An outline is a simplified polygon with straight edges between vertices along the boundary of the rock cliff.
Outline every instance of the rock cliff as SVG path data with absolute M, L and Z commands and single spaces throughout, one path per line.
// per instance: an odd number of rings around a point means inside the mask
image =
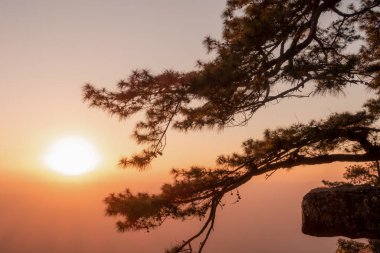
M 304 196 L 302 203 L 302 229 L 303 233 L 314 236 L 321 236 L 325 237 L 334 236 L 345 236 L 353 239 L 358 238 L 363 238 L 380 239 L 380 188 L 369 186 L 342 186 L 333 188 L 320 188 L 314 189 Z

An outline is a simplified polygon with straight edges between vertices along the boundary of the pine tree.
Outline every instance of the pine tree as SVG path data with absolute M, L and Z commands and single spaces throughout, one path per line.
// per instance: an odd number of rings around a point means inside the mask
M 172 171 L 174 182 L 163 185 L 161 193 L 156 195 L 145 193 L 132 194 L 129 190 L 118 194 L 112 194 L 106 198 L 108 215 L 122 217 L 118 224 L 119 231 L 150 229 L 161 225 L 166 218 L 181 219 L 189 217 L 199 217 L 204 219 L 204 225 L 197 234 L 167 252 L 201 252 L 213 228 L 218 207 L 225 195 L 236 190 L 255 176 L 272 173 L 277 170 L 296 166 L 339 162 L 370 162 L 379 160 L 380 150 L 377 140 L 380 129 L 376 124 L 380 116 L 380 0 L 357 0 L 350 4 L 341 0 L 228 0 L 223 15 L 223 35 L 221 41 L 206 37 L 204 44 L 209 52 L 214 52 L 216 57 L 208 62 L 199 62 L 196 70 L 188 72 L 168 70 L 156 75 L 146 70 L 136 70 L 127 79 L 119 82 L 115 91 L 100 89 L 88 84 L 83 87 L 84 98 L 91 106 L 102 109 L 124 120 L 138 112 L 145 112 L 145 119 L 137 123 L 133 135 L 137 143 L 146 146 L 141 153 L 120 159 L 120 167 L 134 166 L 142 170 L 156 157 L 163 154 L 166 143 L 166 133 L 171 128 L 182 131 L 188 131 L 206 128 L 222 129 L 228 126 L 240 126 L 246 124 L 256 111 L 275 101 L 279 102 L 284 99 L 343 93 L 347 86 L 358 85 L 367 87 L 376 97 L 368 100 L 361 111 L 355 112 L 334 113 L 325 119 L 312 121 L 307 124 L 296 123 L 288 127 L 265 131 L 262 140 L 250 139 L 244 142 L 242 152 L 218 157 L 216 168 L 193 167 L 188 169 L 177 169 Z M 198 249 L 192 249 L 192 242 L 202 237 Z M 354 52 L 348 49 L 354 44 L 360 44 L 360 49 Z M 351 173 L 360 172 L 352 166 Z

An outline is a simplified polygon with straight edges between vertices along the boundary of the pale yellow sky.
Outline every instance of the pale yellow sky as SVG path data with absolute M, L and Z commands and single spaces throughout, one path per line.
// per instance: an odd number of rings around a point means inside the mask
M 204 131 L 186 134 L 170 131 L 164 156 L 154 161 L 151 169 L 142 173 L 131 170 L 122 171 L 116 167 L 118 158 L 141 150 L 130 138 L 134 120 L 120 122 L 101 111 L 90 109 L 82 102 L 81 88 L 87 81 L 99 87 L 115 87 L 117 81 L 127 76 L 134 68 L 148 68 L 157 73 L 163 69 L 190 70 L 194 68 L 196 59 L 208 59 L 201 42 L 206 35 L 219 37 L 221 29 L 220 17 L 225 2 L 221 0 L 193 1 L 163 0 L 109 0 L 0 0 L 0 202 L 0 252 L 98 252 L 136 252 L 152 252 L 150 245 L 156 245 L 160 250 L 183 238 L 170 236 L 173 229 L 179 227 L 186 232 L 195 227 L 180 223 L 171 224 L 150 235 L 140 233 L 121 235 L 115 232 L 113 220 L 103 216 L 104 205 L 100 202 L 108 193 L 130 187 L 134 190 L 157 191 L 160 185 L 171 179 L 167 172 L 173 167 L 187 167 L 191 165 L 201 165 L 212 166 L 217 155 L 238 151 L 242 141 L 250 137 L 260 137 L 264 129 L 287 125 L 296 121 L 302 122 L 325 116 L 331 112 L 358 109 L 369 94 L 365 90 L 355 87 L 347 91 L 346 97 L 317 97 L 301 100 L 287 100 L 259 111 L 247 127 L 229 128 L 222 132 Z M 281 252 L 294 252 L 293 248 L 307 249 L 306 244 L 318 242 L 319 248 L 306 250 L 301 252 L 318 252 L 335 247 L 335 239 L 323 240 L 302 235 L 300 231 L 300 200 L 307 191 L 320 184 L 321 179 L 341 177 L 341 165 L 297 169 L 289 173 L 283 172 L 277 174 L 267 183 L 261 177 L 244 188 L 243 203 L 231 206 L 221 216 L 221 230 L 217 227 L 210 244 L 210 252 L 229 252 L 240 245 L 239 252 L 275 252 L 279 244 L 263 244 L 275 240 L 289 246 Z M 77 178 L 67 178 L 48 170 L 41 159 L 48 146 L 56 139 L 71 135 L 84 137 L 97 146 L 103 158 L 98 170 Z M 250 215 L 250 210 L 257 210 L 260 219 L 236 220 L 238 216 Z M 286 204 L 285 216 L 275 217 L 276 213 L 265 208 L 276 209 Z M 23 250 L 17 242 L 21 237 L 28 237 Z M 83 231 L 77 227 L 90 226 L 89 232 Z M 248 234 L 257 236 L 257 241 L 247 238 Z M 51 226 L 58 213 L 59 218 L 56 225 Z M 30 235 L 41 222 L 43 226 Z M 232 230 L 227 235 L 223 229 Z M 284 200 L 278 201 L 279 193 Z M 226 246 L 226 238 L 231 238 Z M 51 243 L 46 245 L 47 237 Z M 28 210 L 27 216 L 23 210 Z

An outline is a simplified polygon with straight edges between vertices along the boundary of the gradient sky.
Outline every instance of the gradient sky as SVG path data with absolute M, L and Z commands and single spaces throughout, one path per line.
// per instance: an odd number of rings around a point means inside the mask
M 323 117 L 334 111 L 358 110 L 369 93 L 358 87 L 349 88 L 345 97 L 316 97 L 300 100 L 287 100 L 259 111 L 248 126 L 217 132 L 207 130 L 188 134 L 170 132 L 164 156 L 156 160 L 148 171 L 120 170 L 116 165 L 120 156 L 135 153 L 141 149 L 129 138 L 135 119 L 121 122 L 101 111 L 90 109 L 82 102 L 81 87 L 88 82 L 100 87 L 114 88 L 118 80 L 126 78 L 132 69 L 147 68 L 156 73 L 165 69 L 193 70 L 197 59 L 209 59 L 201 43 L 206 34 L 218 38 L 221 31 L 221 14 L 226 1 L 130 0 L 0 0 L 0 221 L 0 252 L 12 253 L 71 252 L 159 252 L 194 232 L 199 224 L 194 221 L 182 223 L 169 221 L 166 225 L 150 233 L 116 233 L 114 219 L 105 217 L 102 200 L 108 193 L 122 191 L 126 186 L 135 191 L 156 192 L 162 183 L 170 181 L 169 170 L 174 167 L 187 167 L 191 165 L 212 166 L 217 155 L 238 151 L 242 141 L 250 137 L 259 137 L 264 129 L 287 125 L 294 122 L 306 122 L 311 119 Z M 269 181 L 257 177 L 241 189 L 243 199 L 239 204 L 229 205 L 218 216 L 215 230 L 206 252 L 311 252 L 333 252 L 337 238 L 314 238 L 301 234 L 301 199 L 308 191 L 319 186 L 322 179 L 337 179 L 341 177 L 344 164 L 302 167 L 276 173 Z M 102 161 L 97 171 L 78 177 L 65 177 L 49 170 L 41 160 L 51 142 L 65 136 L 80 136 L 94 143 L 101 153 Z

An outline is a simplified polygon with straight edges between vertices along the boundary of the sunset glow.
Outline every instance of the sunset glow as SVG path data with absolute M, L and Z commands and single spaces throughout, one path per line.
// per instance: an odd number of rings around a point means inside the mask
M 60 173 L 65 175 L 69 175 L 73 176 L 83 174 L 90 171 L 95 169 L 99 161 L 99 155 L 97 151 L 93 145 L 87 141 L 81 138 L 75 137 L 67 137 L 54 142 L 52 146 L 50 146 L 48 151 L 44 157 L 44 160 L 47 166 L 52 170 Z
M 228 253 L 232 252 L 295 253 L 337 252 L 338 237 L 321 237 L 302 233 L 302 205 L 304 196 L 314 189 L 327 186 L 322 182 L 343 182 L 347 166 L 353 166 L 352 159 L 380 159 L 380 98 L 380 39 L 373 46 L 376 50 L 364 50 L 367 38 L 363 25 L 380 24 L 380 0 L 251 1 L 95 0 L 0 0 L 0 228 L 0 253 L 127 253 L 175 252 L 176 247 L 201 232 L 199 237 L 179 252 Z M 376 4 L 376 21 L 360 8 L 361 3 Z M 366 19 L 352 16 L 355 9 Z M 371 74 L 377 78 L 368 86 Z M 373 36 L 377 38 L 379 29 L 374 29 Z M 346 10 L 351 3 L 356 8 Z

